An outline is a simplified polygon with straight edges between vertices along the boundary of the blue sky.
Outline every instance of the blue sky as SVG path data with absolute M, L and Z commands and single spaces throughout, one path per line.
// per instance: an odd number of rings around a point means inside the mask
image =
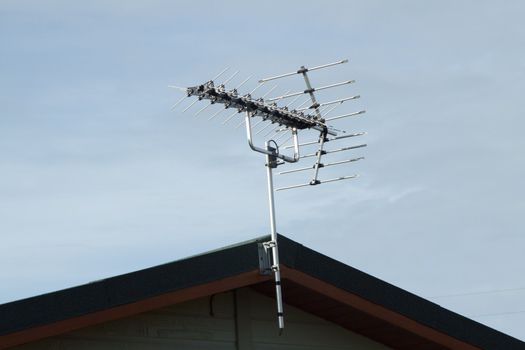
M 187 86 L 204 82 L 228 65 L 241 73 L 233 84 L 252 74 L 257 78 L 349 57 L 350 63 L 312 76 L 315 85 L 356 78 L 355 85 L 322 96 L 327 99 L 359 93 L 363 98 L 341 109 L 348 112 L 364 108 L 368 113 L 345 124 L 351 131 L 366 131 L 369 147 L 354 154 L 367 156 L 364 161 L 340 170 L 362 175 L 358 180 L 277 194 L 278 231 L 314 249 L 520 339 L 525 339 L 524 219 L 525 205 L 524 119 L 525 51 L 524 3 L 517 1 L 401 1 L 245 2 L 129 2 L 2 1 L 0 11 L 0 304 L 161 263 L 268 233 L 264 159 L 248 150 L 243 132 L 220 122 L 207 120 L 213 109 L 194 119 L 197 106 L 187 113 L 169 108 L 181 95 L 168 84 Z M 275 93 L 300 86 L 300 79 L 279 86 Z

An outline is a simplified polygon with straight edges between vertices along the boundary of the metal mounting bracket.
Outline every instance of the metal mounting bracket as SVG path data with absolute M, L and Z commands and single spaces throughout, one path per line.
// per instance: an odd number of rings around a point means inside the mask
M 276 246 L 277 243 L 274 241 L 270 241 L 262 243 L 265 249 L 267 250 L 272 248 Z
M 270 275 L 272 274 L 271 253 L 271 248 L 270 251 L 268 245 L 271 242 L 266 242 L 264 243 L 259 243 L 258 246 L 259 269 L 259 274 L 262 275 Z

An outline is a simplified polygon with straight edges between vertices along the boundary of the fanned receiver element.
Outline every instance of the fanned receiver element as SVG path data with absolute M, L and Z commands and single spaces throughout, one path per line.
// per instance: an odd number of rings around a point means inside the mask
M 282 125 L 290 128 L 303 129 L 311 128 L 320 131 L 330 128 L 325 124 L 323 120 L 314 115 L 304 113 L 298 110 L 290 110 L 286 107 L 279 107 L 275 104 L 267 103 L 262 98 L 254 99 L 249 93 L 242 96 L 238 94 L 237 89 L 226 90 L 223 83 L 216 88 L 213 81 L 209 81 L 204 84 L 187 88 L 187 92 L 188 96 L 196 96 L 200 100 L 209 100 L 212 104 L 219 103 L 223 104 L 226 108 L 232 108 L 237 109 L 239 113 L 244 112 L 250 113 L 252 117 L 258 116 L 265 120 Z

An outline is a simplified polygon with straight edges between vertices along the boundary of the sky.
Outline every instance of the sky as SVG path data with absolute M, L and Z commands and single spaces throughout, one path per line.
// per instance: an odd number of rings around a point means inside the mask
M 0 304 L 183 258 L 269 233 L 264 156 L 249 150 L 238 117 L 224 126 L 225 112 L 210 121 L 216 105 L 194 117 L 202 102 L 183 112 L 192 99 L 171 110 L 181 93 L 167 85 L 192 86 L 208 81 L 225 67 L 241 72 L 229 83 L 231 88 L 253 74 L 245 89 L 254 87 L 257 79 L 296 70 L 300 65 L 313 66 L 348 58 L 350 63 L 310 74 L 315 87 L 353 78 L 357 83 L 318 95 L 322 101 L 359 94 L 362 98 L 340 106 L 339 113 L 366 109 L 366 114 L 343 121 L 340 125 L 351 132 L 367 131 L 368 135 L 344 145 L 366 142 L 369 146 L 342 157 L 365 156 L 364 160 L 330 170 L 340 175 L 360 174 L 358 179 L 276 193 L 278 232 L 311 248 L 496 329 L 525 341 L 525 185 L 525 118 L 525 59 L 525 4 L 520 1 L 286 1 L 179 2 L 175 1 L 3 1 L 0 9 Z M 304 89 L 303 81 L 292 76 L 276 88 L 275 94 Z M 294 184 L 292 178 L 276 177 L 276 186 Z M 264 85 L 261 94 L 274 85 Z

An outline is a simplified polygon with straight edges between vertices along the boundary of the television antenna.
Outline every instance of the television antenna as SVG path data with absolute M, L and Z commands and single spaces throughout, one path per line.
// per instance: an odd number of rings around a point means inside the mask
M 314 71 L 340 65 L 349 62 L 345 59 L 339 61 L 309 68 L 302 66 L 296 71 L 260 79 L 256 87 L 243 95 L 237 91 L 248 82 L 251 77 L 244 80 L 232 89 L 226 89 L 226 85 L 236 77 L 239 70 L 220 83 L 216 83 L 230 68 L 225 68 L 211 80 L 199 85 L 188 87 L 169 86 L 184 91 L 185 95 L 171 107 L 174 109 L 188 97 L 198 97 L 185 108 L 184 113 L 199 101 L 207 100 L 211 103 L 196 112 L 195 117 L 212 105 L 220 104 L 225 107 L 210 116 L 209 121 L 227 109 L 234 109 L 233 113 L 223 120 L 222 124 L 226 124 L 244 112 L 244 120 L 238 124 L 237 128 L 244 124 L 249 147 L 254 151 L 265 155 L 270 219 L 271 240 L 262 244 L 271 264 L 267 272 L 274 274 L 279 333 L 284 329 L 284 319 L 275 211 L 274 192 L 357 178 L 357 174 L 341 176 L 325 179 L 319 177 L 322 168 L 342 165 L 355 162 L 365 157 L 357 157 L 324 163 L 325 158 L 334 153 L 349 151 L 364 147 L 367 144 L 356 144 L 329 150 L 325 149 L 326 143 L 365 135 L 365 132 L 348 133 L 331 126 L 330 122 L 364 114 L 364 110 L 332 116 L 328 116 L 334 109 L 348 101 L 358 99 L 359 94 L 326 102 L 318 102 L 316 92 L 355 83 L 353 79 L 317 87 L 312 86 L 308 73 Z M 311 175 L 307 182 L 274 188 L 273 177 L 273 170 L 282 165 L 293 164 L 304 158 L 313 158 L 314 162 L 311 166 L 286 170 L 278 173 L 280 175 L 310 171 Z M 254 97 L 254 93 L 268 82 L 293 76 L 298 75 L 303 78 L 306 88 L 295 92 L 288 91 L 281 95 L 267 98 L 277 87 L 276 85 L 260 97 Z M 300 143 L 298 136 L 299 131 L 303 133 L 309 131 L 314 132 L 315 140 Z M 317 145 L 317 150 L 301 156 L 301 148 Z M 306 96 L 306 100 L 297 106 L 291 108 L 300 98 Z M 280 144 L 279 141 L 289 133 L 289 138 Z M 264 146 L 253 140 L 257 137 L 262 140 Z M 293 98 L 293 100 L 284 105 L 277 104 Z M 256 117 L 260 119 L 255 124 L 251 123 Z M 262 124 L 262 128 L 256 132 L 255 128 Z

